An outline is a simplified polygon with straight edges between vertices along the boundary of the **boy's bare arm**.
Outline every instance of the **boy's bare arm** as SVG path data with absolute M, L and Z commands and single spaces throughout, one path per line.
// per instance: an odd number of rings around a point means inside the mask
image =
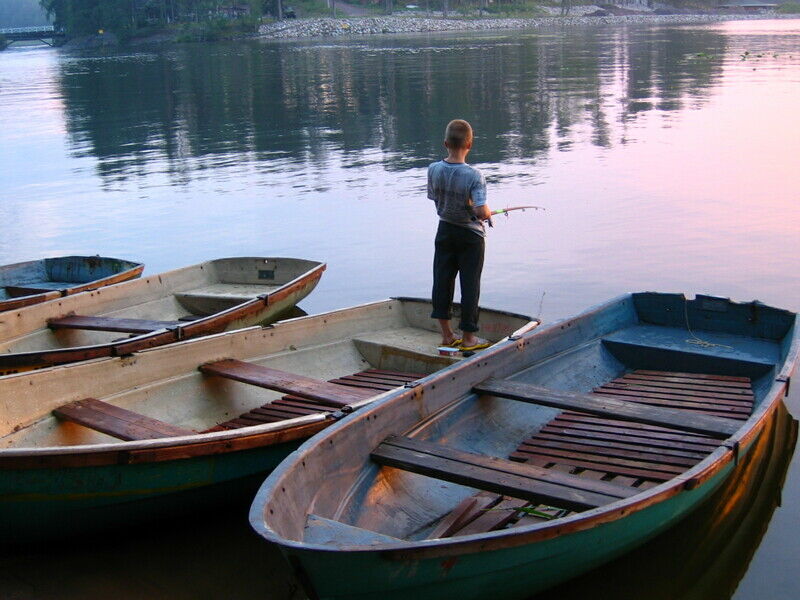
M 485 204 L 481 206 L 474 207 L 474 212 L 477 218 L 482 221 L 487 220 L 491 218 L 491 211 L 488 205 Z

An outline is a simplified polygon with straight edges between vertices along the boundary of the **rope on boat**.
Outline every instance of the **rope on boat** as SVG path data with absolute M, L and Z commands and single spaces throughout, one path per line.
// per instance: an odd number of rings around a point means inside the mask
M 684 298 L 684 312 L 686 328 L 690 335 L 690 337 L 686 339 L 686 343 L 693 344 L 705 348 L 711 348 L 716 347 L 734 350 L 733 346 L 718 343 L 714 343 L 700 338 L 693 332 L 689 324 L 688 307 L 688 299 Z

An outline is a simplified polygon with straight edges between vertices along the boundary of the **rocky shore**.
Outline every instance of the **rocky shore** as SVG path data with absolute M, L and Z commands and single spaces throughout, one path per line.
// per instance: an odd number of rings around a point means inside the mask
M 531 18 L 455 18 L 429 17 L 422 15 L 368 17 L 291 19 L 263 25 L 259 29 L 259 37 L 273 39 L 405 33 L 547 28 L 611 24 L 681 24 L 753 19 L 800 18 L 800 15 L 778 15 L 773 13 L 745 14 L 727 14 L 678 14 L 672 15 L 640 14 L 620 16 L 546 16 Z

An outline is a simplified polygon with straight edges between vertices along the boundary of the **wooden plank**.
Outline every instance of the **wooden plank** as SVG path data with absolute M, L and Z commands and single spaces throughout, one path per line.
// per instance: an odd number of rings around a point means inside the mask
M 723 439 L 730 437 L 740 429 L 741 424 L 729 419 L 697 414 L 689 414 L 684 410 L 661 408 L 641 405 L 604 396 L 552 390 L 524 383 L 490 378 L 474 387 L 476 392 L 567 410 L 573 410 L 611 418 L 657 425 L 709 435 Z
M 502 498 L 502 496 L 488 492 L 481 492 L 464 499 L 449 513 L 443 517 L 439 524 L 430 532 L 426 539 L 432 539 L 448 537 L 452 535 L 481 515 L 484 510 L 498 503 Z
M 709 436 L 658 426 L 604 418 L 588 414 L 569 411 L 564 411 L 558 415 L 554 421 L 565 421 L 581 425 L 600 426 L 621 430 L 624 434 L 630 430 L 635 430 L 637 435 L 648 436 L 668 436 L 667 439 L 683 439 L 687 441 L 694 441 L 714 444 L 716 447 L 720 444 L 718 440 Z
M 341 379 L 355 383 L 362 384 L 378 385 L 385 386 L 389 388 L 395 388 L 403 385 L 409 380 L 404 380 L 397 378 L 383 378 L 359 374 L 356 374 L 343 377 Z
M 614 380 L 615 381 L 648 382 L 646 383 L 667 382 L 679 384 L 690 384 L 710 388 L 714 388 L 732 390 L 741 389 L 752 390 L 749 380 L 745 382 L 712 380 L 693 378 L 652 375 L 644 375 L 636 373 L 628 373 L 622 377 Z
M 49 320 L 47 326 L 54 330 L 65 329 L 75 329 L 142 334 L 179 325 L 178 321 L 163 321 L 136 319 L 101 317 L 73 315 Z
M 128 441 L 194 435 L 195 431 L 175 426 L 101 401 L 93 398 L 87 398 L 66 404 L 54 410 L 53 414 L 62 420 L 73 422 L 117 438 Z
M 13 298 L 52 292 L 60 292 L 61 288 L 26 286 L 16 286 L 10 285 L 4 287 L 8 295 Z
M 685 386 L 679 386 L 669 387 L 638 383 L 613 381 L 600 386 L 602 388 L 611 389 L 630 390 L 634 392 L 642 392 L 662 395 L 668 397 L 675 396 L 693 399 L 700 399 L 697 401 L 728 401 L 742 405 L 752 406 L 753 402 L 753 394 L 749 391 L 738 393 L 728 393 L 710 390 L 697 390 L 693 387 Z
M 612 443 L 616 442 L 634 447 L 639 447 L 656 451 L 678 451 L 688 453 L 694 456 L 706 456 L 714 450 L 718 445 L 703 446 L 671 440 L 663 440 L 636 436 L 633 432 L 622 434 L 610 433 L 606 431 L 600 431 L 595 428 L 580 429 L 555 425 L 551 422 L 540 430 L 537 435 L 550 435 L 557 436 L 563 439 L 594 440 L 604 440 Z
M 611 474 L 622 475 L 659 481 L 666 481 L 674 477 L 675 473 L 667 473 L 647 468 L 626 466 L 615 464 L 600 465 L 596 462 L 588 461 L 575 457 L 568 458 L 570 468 L 583 467 L 593 469 L 603 468 L 607 472 Z M 525 463 L 537 464 L 542 466 L 567 462 L 567 459 L 560 457 L 548 456 L 520 451 L 516 451 L 510 455 L 510 460 Z
M 424 377 L 427 375 L 423 373 L 409 373 L 397 371 L 378 369 L 369 369 L 361 373 L 371 374 L 390 375 L 394 375 L 404 377 L 409 377 L 413 380 L 419 379 Z
M 540 502 L 577 510 L 582 510 L 600 506 L 637 493 L 626 488 L 602 482 L 590 481 L 528 465 L 520 465 L 506 460 L 464 452 L 417 440 L 395 436 L 390 436 L 372 452 L 372 459 L 382 464 L 484 490 L 535 502 Z
M 732 405 L 696 398 L 689 397 L 685 399 L 680 397 L 649 393 L 644 393 L 626 389 L 618 389 L 601 387 L 593 389 L 593 393 L 615 396 L 624 401 L 659 406 L 674 407 L 682 409 L 700 410 L 714 412 L 724 412 L 728 411 L 735 414 L 749 414 L 752 407 L 739 404 Z
M 518 517 L 518 509 L 531 505 L 527 501 L 514 498 L 504 498 L 500 502 L 493 506 L 483 510 L 482 514 L 454 533 L 460 536 L 493 531 L 504 527 Z
M 594 388 L 593 393 L 606 394 L 621 397 L 626 401 L 645 403 L 657 405 L 662 404 L 666 406 L 672 405 L 688 409 L 719 411 L 723 412 L 729 410 L 743 414 L 750 414 L 752 410 L 752 402 L 741 402 L 722 400 L 711 398 L 700 398 L 688 396 L 666 395 L 648 392 L 637 392 L 625 389 L 609 389 L 604 387 Z
M 199 366 L 201 372 L 211 375 L 215 375 L 264 388 L 291 394 L 335 407 L 343 407 L 358 401 L 375 396 L 374 391 L 357 389 L 314 379 L 299 375 L 233 359 L 229 359 Z
M 520 448 L 520 452 L 528 452 L 557 459 L 562 462 L 576 466 L 598 470 L 609 470 L 608 466 L 619 466 L 654 471 L 673 475 L 677 475 L 686 471 L 689 467 L 678 466 L 661 462 L 652 462 L 608 456 L 600 456 L 592 452 L 584 452 L 553 448 L 539 445 L 531 445 L 523 444 Z M 581 464 L 573 463 L 571 459 L 581 460 Z
M 752 381 L 749 377 L 720 375 L 676 372 L 649 370 L 635 370 L 633 373 L 645 375 L 652 375 L 676 377 L 682 378 L 697 379 L 713 380 L 728 381 L 748 382 Z
M 519 448 L 528 447 L 537 449 L 558 450 L 591 454 L 602 460 L 612 458 L 629 459 L 645 463 L 649 463 L 661 466 L 674 466 L 686 469 L 698 463 L 702 458 L 696 458 L 673 456 L 662 453 L 645 452 L 637 450 L 632 451 L 601 443 L 580 443 L 569 441 L 545 439 L 541 437 L 536 437 L 525 441 Z
M 659 446 L 644 444 L 629 443 L 620 436 L 611 437 L 603 434 L 576 436 L 566 434 L 560 431 L 549 428 L 544 428 L 540 432 L 526 441 L 538 440 L 579 444 L 586 446 L 597 446 L 603 448 L 610 448 L 635 452 L 639 452 L 692 459 L 696 462 L 706 457 L 710 452 L 701 452 L 682 449 L 666 444 Z
M 270 403 L 269 406 L 292 406 L 300 408 L 306 408 L 318 412 L 330 412 L 335 410 L 335 407 L 326 406 L 319 403 L 295 397 L 291 395 L 287 395 Z

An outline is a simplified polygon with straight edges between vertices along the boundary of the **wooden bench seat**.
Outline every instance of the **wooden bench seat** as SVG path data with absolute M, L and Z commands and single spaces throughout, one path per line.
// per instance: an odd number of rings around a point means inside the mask
M 51 292 L 57 292 L 75 285 L 74 283 L 58 282 L 54 282 L 49 284 L 39 283 L 27 286 L 17 286 L 13 285 L 3 286 L 9 297 L 20 297 Z
M 589 480 L 528 465 L 523 465 L 507 460 L 460 451 L 428 442 L 397 436 L 390 436 L 372 452 L 371 457 L 380 464 L 390 466 L 455 483 L 532 502 L 553 504 L 574 510 L 585 510 L 604 505 L 635 494 L 637 490 L 600 481 Z
M 732 419 L 674 408 L 665 408 L 623 400 L 615 396 L 608 396 L 597 394 L 585 394 L 554 390 L 520 382 L 491 378 L 474 387 L 475 392 L 551 407 L 596 415 L 614 419 L 661 426 L 725 439 L 731 436 L 741 427 L 741 423 Z
M 193 430 L 181 428 L 107 403 L 93 398 L 87 398 L 66 404 L 54 410 L 53 414 L 62 420 L 79 424 L 125 441 L 153 439 L 191 435 L 197 434 Z
M 340 408 L 376 395 L 375 390 L 358 388 L 318 380 L 304 376 L 234 359 L 228 359 L 199 366 L 201 372 L 222 377 L 268 389 L 282 392 L 317 402 L 321 404 Z
M 102 317 L 73 315 L 49 320 L 48 325 L 52 330 L 67 329 L 74 329 L 142 334 L 179 325 L 179 321 L 164 321 L 137 319 Z

